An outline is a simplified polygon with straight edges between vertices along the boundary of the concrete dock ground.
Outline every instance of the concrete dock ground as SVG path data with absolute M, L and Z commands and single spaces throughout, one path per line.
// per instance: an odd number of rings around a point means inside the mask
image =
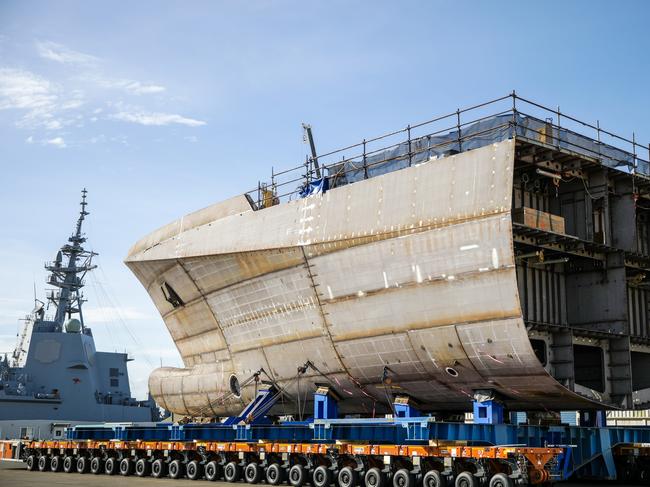
M 197 481 L 146 478 L 97 475 L 88 474 L 82 475 L 76 473 L 70 474 L 48 472 L 44 473 L 27 471 L 24 463 L 12 461 L 0 461 L 0 487 L 7 487 L 65 486 L 112 487 L 140 486 L 185 487 L 203 485 L 200 481 L 197 485 Z M 581 483 L 560 483 L 557 487 L 583 487 L 595 485 L 613 485 L 615 482 L 583 482 Z M 217 487 L 224 487 L 233 485 L 226 482 L 215 482 L 211 484 Z M 633 487 L 620 484 L 615 484 L 619 487 Z M 237 485 L 245 486 L 244 482 Z

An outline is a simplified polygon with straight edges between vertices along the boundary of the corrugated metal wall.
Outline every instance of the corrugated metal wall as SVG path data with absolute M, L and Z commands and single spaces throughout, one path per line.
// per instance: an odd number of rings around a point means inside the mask
M 517 281 L 524 319 L 529 322 L 553 324 L 559 325 L 567 323 L 565 278 L 563 272 L 557 270 L 558 265 L 542 266 L 520 262 L 517 266 Z
M 648 318 L 648 308 L 650 297 L 650 290 L 633 286 L 628 286 L 627 290 L 628 296 L 628 312 L 630 327 L 630 334 L 635 337 L 646 338 L 650 338 L 650 334 Z

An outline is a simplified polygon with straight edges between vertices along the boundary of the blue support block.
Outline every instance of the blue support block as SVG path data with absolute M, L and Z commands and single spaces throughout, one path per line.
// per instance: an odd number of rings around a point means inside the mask
M 338 416 L 338 402 L 336 397 L 334 396 L 329 388 L 320 387 L 314 395 L 314 419 L 336 419 Z
M 406 397 L 397 397 L 393 404 L 394 414 L 395 418 L 414 418 L 423 416 L 421 412 L 412 405 L 410 398 Z
M 495 400 L 488 400 L 483 402 L 473 401 L 474 424 L 504 424 L 504 408 L 502 404 Z

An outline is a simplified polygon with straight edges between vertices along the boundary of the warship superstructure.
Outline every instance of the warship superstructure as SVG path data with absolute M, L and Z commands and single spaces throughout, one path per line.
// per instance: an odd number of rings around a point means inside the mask
M 284 171 L 254 193 L 238 196 L 181 218 L 141 239 L 130 251 L 125 261 L 143 284 L 162 315 L 184 361 L 185 368 L 159 368 L 150 377 L 150 392 L 168 410 L 192 416 L 223 416 L 235 413 L 255 396 L 260 375 L 286 393 L 286 401 L 275 408 L 280 413 L 300 413 L 306 389 L 327 382 L 342 398 L 339 411 L 368 415 L 388 410 L 395 395 L 409 396 L 424 411 L 465 411 L 475 399 L 496 398 L 512 411 L 640 408 L 650 403 L 647 365 L 650 361 L 649 290 L 645 275 L 650 269 L 648 218 L 650 211 L 650 171 L 637 143 L 523 99 L 514 94 L 314 158 L 302 167 L 303 173 Z M 601 141 L 607 137 L 617 144 L 630 143 L 631 152 Z M 576 132 L 570 124 L 593 131 L 593 137 Z
M 81 208 L 74 232 L 57 254 L 55 260 L 44 265 L 50 273 L 46 283 L 54 288 L 47 293 L 47 304 L 36 299 L 34 310 L 25 318 L 25 325 L 14 352 L 0 361 L 0 438 L 14 438 L 34 436 L 42 439 L 61 437 L 66 426 L 84 423 L 115 422 L 147 422 L 160 419 L 154 401 L 138 401 L 131 396 L 127 364 L 130 360 L 126 353 L 101 352 L 96 350 L 92 332 L 83 319 L 82 305 L 85 301 L 81 291 L 86 274 L 94 269 L 93 258 L 97 254 L 82 248 L 86 238 L 81 228 L 87 213 L 86 189 L 82 193 Z M 53 308 L 54 316 L 47 316 L 47 311 Z

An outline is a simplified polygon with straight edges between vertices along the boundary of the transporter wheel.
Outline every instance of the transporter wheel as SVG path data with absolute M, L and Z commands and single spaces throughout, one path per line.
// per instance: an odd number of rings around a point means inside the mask
M 358 486 L 359 482 L 359 476 L 358 472 L 351 467 L 347 466 L 342 468 L 339 472 L 338 477 L 338 481 L 339 487 L 354 487 Z
M 63 471 L 66 473 L 71 473 L 75 471 L 76 463 L 74 457 L 70 456 L 66 456 L 63 461 Z
M 42 472 L 50 470 L 50 464 L 51 460 L 49 456 L 45 455 L 41 455 L 38 459 L 38 470 Z
M 50 470 L 53 472 L 57 472 L 61 470 L 62 468 L 62 459 L 61 457 L 57 455 L 58 456 L 53 456 L 50 462 Z
M 136 461 L 134 471 L 135 469 L 135 474 L 139 477 L 144 477 L 149 475 L 151 471 L 151 465 L 146 458 L 141 458 Z
M 478 484 L 475 477 L 471 472 L 466 471 L 459 474 L 456 478 L 455 483 L 455 487 L 477 487 Z
M 221 465 L 216 461 L 212 460 L 205 465 L 204 470 L 204 475 L 206 480 L 211 481 L 216 481 L 220 479 L 223 474 L 223 470 Z
M 266 468 L 266 480 L 267 484 L 272 485 L 278 485 L 284 482 L 285 474 L 285 470 L 277 463 L 273 463 Z
M 409 470 L 402 468 L 397 471 L 393 476 L 393 487 L 414 487 L 415 483 L 415 477 L 411 474 Z
M 184 474 L 184 466 L 181 460 L 175 459 L 170 462 L 168 466 L 168 476 L 173 479 L 181 478 Z
M 90 464 L 90 472 L 95 475 L 100 474 L 103 472 L 104 462 L 102 458 L 96 456 L 91 459 Z
M 225 465 L 224 470 L 224 480 L 228 482 L 237 482 L 241 479 L 242 475 L 242 471 L 241 467 L 237 462 L 231 461 Z
M 252 462 L 247 464 L 244 470 L 244 478 L 246 482 L 252 484 L 256 484 L 260 482 L 262 478 L 262 473 L 263 475 L 262 469 L 257 462 Z
M 513 487 L 513 482 L 511 478 L 507 475 L 503 473 L 497 473 L 491 478 L 489 483 L 489 487 Z
M 117 473 L 118 467 L 118 462 L 116 458 L 110 457 L 106 459 L 104 467 L 104 472 L 108 475 L 114 475 Z
M 325 466 L 321 465 L 314 469 L 312 476 L 312 483 L 314 487 L 328 487 L 332 482 L 332 472 Z
M 151 464 L 151 476 L 155 478 L 159 478 L 164 477 L 167 473 L 167 466 L 163 459 L 155 459 Z
M 128 476 L 132 474 L 133 473 L 133 469 L 134 463 L 131 458 L 124 458 L 120 461 L 119 466 L 119 471 L 120 475 L 124 476 Z
M 77 473 L 84 474 L 90 471 L 90 461 L 87 457 L 81 456 L 77 459 L 76 466 Z
M 306 483 L 307 479 L 307 472 L 305 467 L 301 464 L 294 464 L 289 470 L 288 474 L 288 478 L 289 484 L 295 487 L 300 487 Z
M 191 480 L 197 480 L 203 477 L 203 466 L 200 462 L 196 460 L 191 460 L 193 461 L 188 462 L 186 466 L 186 476 Z
M 29 455 L 27 458 L 26 462 L 27 470 L 32 471 L 36 470 L 38 463 L 37 457 L 34 455 Z
M 386 482 L 384 475 L 379 468 L 373 467 L 368 470 L 365 475 L 364 479 L 365 487 L 385 487 Z
M 424 475 L 422 483 L 423 483 L 423 487 L 445 487 L 447 484 L 446 480 L 441 474 L 438 470 L 430 470 Z

